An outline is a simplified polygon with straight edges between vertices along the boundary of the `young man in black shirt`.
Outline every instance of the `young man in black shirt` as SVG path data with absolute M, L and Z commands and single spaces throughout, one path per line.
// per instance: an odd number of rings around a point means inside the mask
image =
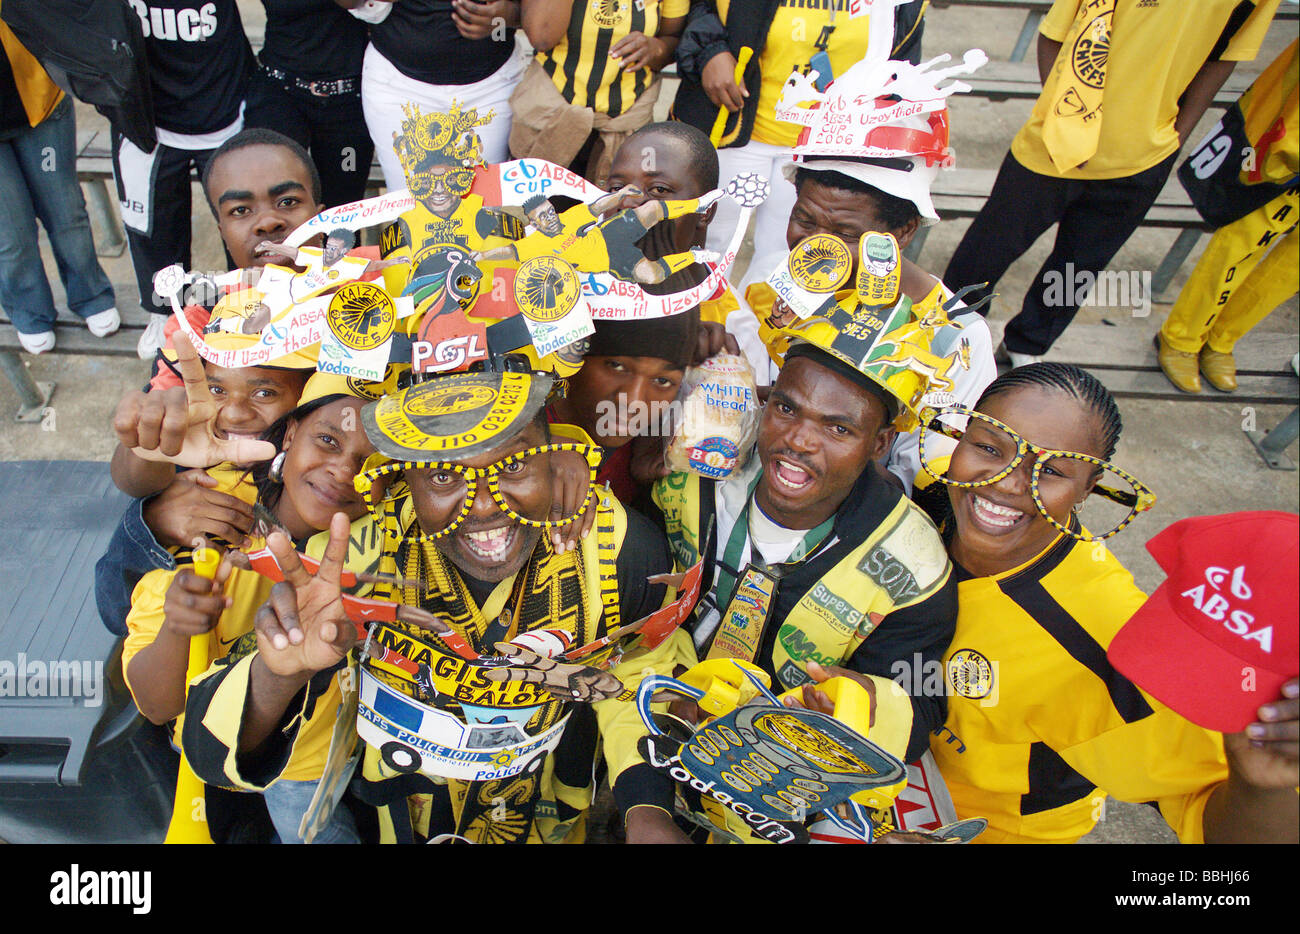
M 322 180 L 322 199 L 327 208 L 363 199 L 375 146 L 367 132 L 361 104 L 361 78 L 362 62 L 368 39 L 365 23 L 343 11 L 333 0 L 264 0 L 267 16 L 264 46 L 258 56 L 259 66 L 250 83 L 246 124 L 251 127 L 266 127 L 285 134 L 310 151 Z
M 141 359 L 151 359 L 164 342 L 164 323 L 171 309 L 153 290 L 152 281 L 155 272 L 173 263 L 190 264 L 192 169 L 201 173 L 213 151 L 243 128 L 246 84 L 253 60 L 235 0 L 166 0 L 166 5 L 148 0 L 131 0 L 145 38 L 151 92 L 158 145 L 147 154 L 119 135 L 114 136 L 113 159 L 122 215 L 143 307 L 153 314 L 137 348 Z

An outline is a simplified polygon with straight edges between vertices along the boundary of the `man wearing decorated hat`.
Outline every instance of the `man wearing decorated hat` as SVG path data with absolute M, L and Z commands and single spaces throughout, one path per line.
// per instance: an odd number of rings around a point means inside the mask
M 984 62 L 984 54 L 972 49 L 958 65 L 935 70 L 915 67 L 905 62 L 890 62 L 883 72 L 865 59 L 849 70 L 825 96 L 792 87 L 783 101 L 787 106 L 805 102 L 805 94 L 815 94 L 803 120 L 808 127 L 782 171 L 797 191 L 784 237 L 791 252 L 803 239 L 817 235 L 838 237 L 847 245 L 848 283 L 857 277 L 860 239 L 869 232 L 889 233 L 903 249 L 925 228 L 940 221 L 929 192 L 942 164 L 952 161 L 944 96 L 965 86 L 949 84 L 930 91 L 948 76 L 972 71 Z M 965 345 L 968 365 L 955 371 L 950 401 L 971 405 L 996 375 L 989 327 L 975 310 L 961 310 L 961 303 L 940 279 L 907 258 L 900 257 L 900 287 L 919 319 L 947 304 L 952 323 L 934 334 L 930 349 L 943 357 Z M 760 335 L 775 363 L 784 349 L 780 330 L 798 320 L 798 313 L 779 298 L 770 281 L 793 253 L 755 258 L 744 297 L 760 323 Z M 921 466 L 915 433 L 903 432 L 889 451 L 886 465 L 909 492 Z M 852 138 L 828 132 L 843 105 L 860 112 L 859 99 L 875 100 L 876 125 Z M 915 109 L 924 106 L 939 107 L 926 113 Z
M 816 4 L 783 0 L 714 0 L 694 4 L 676 55 L 682 81 L 671 111 L 674 118 L 710 132 L 718 147 L 723 179 L 749 171 L 772 179 L 772 195 L 758 211 L 754 231 L 755 256 L 779 251 L 780 228 L 796 195 L 786 180 L 775 177 L 799 137 L 800 128 L 774 110 L 792 67 L 805 76 L 815 70 L 820 87 L 838 79 L 874 45 L 879 58 L 919 59 L 924 4 L 908 0 L 880 1 L 851 13 L 849 0 L 830 0 Z M 734 205 L 723 202 L 709 238 L 709 249 L 721 250 L 738 217 Z
M 588 507 L 597 510 L 593 535 L 559 555 L 543 531 L 551 525 L 551 459 L 581 447 L 551 445 L 543 410 L 553 380 L 543 374 L 478 372 L 437 376 L 363 409 L 362 421 L 378 453 L 357 480 L 385 540 L 379 570 L 394 582 L 374 592 L 434 614 L 443 622 L 432 630 L 399 623 L 376 624 L 362 640 L 339 606 L 337 568 L 328 555 L 315 579 L 303 573 L 283 542 L 271 541 L 287 578 L 257 616 L 258 650 L 191 693 L 189 744 L 198 763 L 214 764 L 206 779 L 256 790 L 274 780 L 295 746 L 301 711 L 313 704 L 354 649 L 360 659 L 358 732 L 366 745 L 360 776 L 360 795 L 379 809 L 380 839 L 405 841 L 450 835 L 478 842 L 556 842 L 581 838 L 582 814 L 592 798 L 591 776 L 600 737 L 616 800 L 632 841 L 681 838 L 668 815 L 672 788 L 637 757 L 634 743 L 642 731 L 634 707 L 612 695 L 589 706 L 585 690 L 557 695 L 505 673 L 490 676 L 522 648 L 535 652 L 548 667 L 559 654 L 602 639 L 659 606 L 666 591 L 646 578 L 670 568 L 666 545 L 654 527 L 593 486 Z M 692 660 L 683 634 L 650 653 L 633 651 L 612 672 L 628 671 L 632 684 L 644 667 Z M 612 645 L 582 659 L 589 667 L 608 659 Z M 337 518 L 330 550 L 342 549 L 342 523 Z M 594 465 L 596 452 L 576 450 Z
M 922 401 L 929 387 L 924 337 L 905 297 L 899 295 L 897 268 L 874 300 L 867 297 L 875 283 L 864 282 L 848 308 L 840 307 L 788 329 L 789 346 L 762 417 L 757 443 L 747 462 L 722 482 L 687 473 L 673 474 L 653 490 L 679 568 L 703 558 L 706 595 L 698 605 L 692 634 L 700 659 L 737 658 L 755 663 L 773 677 L 775 691 L 807 686 L 806 703 L 818 705 L 815 684 L 843 674 L 859 682 L 873 697 L 874 723 L 868 738 L 908 762 L 923 754 L 929 732 L 943 722 L 946 701 L 940 696 L 909 695 L 893 682 L 898 662 L 919 665 L 941 658 L 955 627 L 955 584 L 939 536 L 928 518 L 873 467 L 895 438 L 928 412 Z

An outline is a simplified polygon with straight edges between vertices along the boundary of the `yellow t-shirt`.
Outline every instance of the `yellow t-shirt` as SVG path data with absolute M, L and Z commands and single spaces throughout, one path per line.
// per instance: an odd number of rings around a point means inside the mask
M 162 626 L 165 595 L 176 573 L 183 567 L 192 566 L 191 553 L 184 550 L 172 549 L 178 566 L 173 570 L 154 569 L 145 574 L 133 590 L 131 605 L 126 621 L 128 632 L 123 645 L 121 662 L 124 679 L 134 698 L 135 690 L 130 681 L 129 664 L 136 654 L 153 643 Z M 209 475 L 218 482 L 215 491 L 236 497 L 249 504 L 256 502 L 257 491 L 246 470 L 226 463 L 208 469 Z M 232 641 L 251 627 L 241 624 L 235 632 L 236 606 L 225 612 L 216 629 L 211 633 L 209 660 L 226 654 Z M 182 719 L 178 717 L 176 734 L 179 738 Z M 245 585 L 240 590 L 251 594 L 251 588 Z M 247 576 L 247 572 L 235 570 L 235 574 Z M 225 593 L 234 596 L 234 591 L 228 587 Z M 213 652 L 218 645 L 226 647 Z
M 662 20 L 685 17 L 689 9 L 689 0 L 575 0 L 566 35 L 548 52 L 538 52 L 536 57 L 563 97 L 571 104 L 613 117 L 619 116 L 641 96 L 654 80 L 656 74 L 645 68 L 632 72 L 621 69 L 621 62 L 608 56 L 610 49 L 633 31 L 654 37 Z
M 794 146 L 802 129 L 801 125 L 777 121 L 774 111 L 786 80 L 795 68 L 804 69 L 817 52 L 815 44 L 824 27 L 830 25 L 834 10 L 834 30 L 829 37 L 826 49 L 834 75 L 840 75 L 862 59 L 867 47 L 869 16 L 850 18 L 848 11 L 849 0 L 781 0 L 769 30 L 765 46 L 759 58 L 762 80 L 751 140 L 783 147 Z
M 948 721 L 931 739 L 931 749 L 960 818 L 985 816 L 990 827 L 976 842 L 1069 843 L 1088 833 L 1103 814 L 1106 795 L 1133 802 L 1154 801 L 1184 843 L 1202 842 L 1203 811 L 1214 788 L 1228 777 L 1221 735 L 1190 723 L 1135 686 L 1111 666 L 1105 653 L 1115 634 L 1145 600 L 1128 573 L 1105 547 L 1061 537 L 1028 563 L 993 577 L 958 579 L 958 625 L 943 664 L 950 691 Z
M 701 322 L 722 324 L 725 326 L 728 315 L 739 308 L 739 302 L 730 287 L 726 287 L 721 295 L 714 298 L 702 300 L 699 305 Z
M 1180 147 L 1175 128 L 1179 98 L 1214 51 L 1239 0 L 1200 0 L 1193 11 L 1188 4 L 1163 0 L 1153 5 L 1143 0 L 1118 0 L 1112 21 L 1102 101 L 1102 120 L 1096 152 L 1083 166 L 1062 174 L 1054 165 L 1042 139 L 1043 120 L 1075 78 L 1069 63 L 1070 50 L 1064 46 L 1029 119 L 1013 140 L 1011 153 L 1022 166 L 1041 175 L 1079 179 L 1106 179 L 1128 177 L 1155 166 Z M 1280 0 L 1260 0 L 1245 21 L 1227 37 L 1227 45 L 1216 57 L 1222 61 L 1250 61 L 1255 57 Z M 1064 43 L 1083 0 L 1058 0 L 1041 23 L 1040 32 L 1049 39 Z

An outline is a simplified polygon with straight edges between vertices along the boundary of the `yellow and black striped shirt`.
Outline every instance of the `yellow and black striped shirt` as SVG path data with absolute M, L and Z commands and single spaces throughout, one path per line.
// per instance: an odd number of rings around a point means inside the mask
M 558 44 L 548 52 L 538 52 L 537 58 L 564 98 L 574 106 L 591 108 L 595 112 L 617 117 L 630 107 L 652 83 L 655 75 L 646 67 L 634 72 L 620 71 L 620 62 L 609 55 L 610 48 L 633 31 L 654 37 L 662 19 L 684 18 L 689 8 L 689 0 L 574 0 L 568 29 Z

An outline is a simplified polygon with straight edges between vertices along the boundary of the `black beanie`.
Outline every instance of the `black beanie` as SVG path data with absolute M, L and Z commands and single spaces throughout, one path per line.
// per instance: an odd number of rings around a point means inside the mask
M 694 363 L 697 350 L 700 315 L 697 307 L 685 312 L 662 317 L 628 320 L 598 320 L 594 322 L 595 332 L 589 339 L 588 355 L 607 356 L 643 356 L 663 359 L 683 369 Z
M 891 420 L 898 415 L 900 404 L 899 400 L 879 383 L 841 359 L 811 343 L 796 341 L 791 343 L 784 358 L 786 363 L 794 357 L 806 357 L 819 365 L 831 370 L 867 390 L 881 400 Z

